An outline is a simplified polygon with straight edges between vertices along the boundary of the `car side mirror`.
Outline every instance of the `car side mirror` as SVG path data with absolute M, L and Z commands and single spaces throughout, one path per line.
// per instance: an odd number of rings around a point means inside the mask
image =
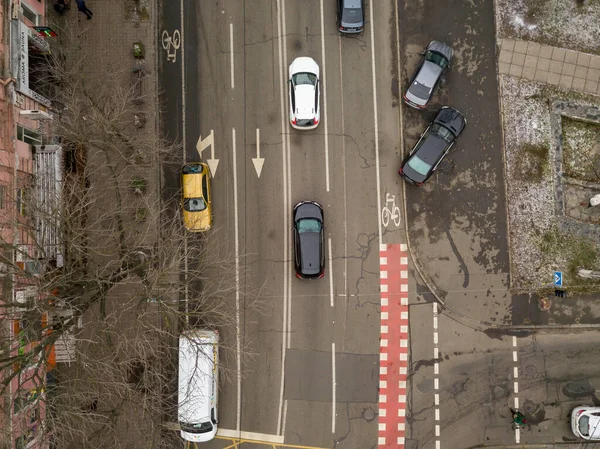
M 426 52 L 421 52 L 419 53 L 421 56 L 425 56 Z

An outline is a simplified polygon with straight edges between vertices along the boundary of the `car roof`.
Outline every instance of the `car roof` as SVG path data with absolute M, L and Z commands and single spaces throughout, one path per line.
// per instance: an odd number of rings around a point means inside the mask
M 206 169 L 205 164 L 202 164 L 202 171 L 197 173 L 184 173 L 182 182 L 183 196 L 185 198 L 193 198 L 204 197 L 202 186 L 202 181 L 206 173 Z
M 314 118 L 315 114 L 315 88 L 311 85 L 304 84 L 295 86 L 295 102 L 296 110 L 294 111 L 298 119 L 303 119 Z
M 453 108 L 449 107 L 444 107 L 439 110 L 433 122 L 441 125 L 445 127 L 451 131 L 454 135 L 458 137 L 464 129 L 466 125 L 466 121 L 464 117 L 461 112 Z
M 318 274 L 320 272 L 321 264 L 321 238 L 319 232 L 305 232 L 299 234 L 301 257 L 301 273 L 309 276 Z
M 440 76 L 443 69 L 438 65 L 430 61 L 424 61 L 415 80 L 424 85 L 430 88 L 430 94 L 431 90 Z
M 449 62 L 452 60 L 453 54 L 453 49 L 449 46 L 439 41 L 433 41 L 428 45 L 427 50 L 436 52 L 442 54 Z

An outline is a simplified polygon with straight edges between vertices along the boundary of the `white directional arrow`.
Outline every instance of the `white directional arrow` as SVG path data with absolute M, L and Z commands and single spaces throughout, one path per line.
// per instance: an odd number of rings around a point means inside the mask
M 199 135 L 199 137 L 196 147 L 198 154 L 202 160 L 202 153 L 209 145 L 211 148 L 211 158 L 207 159 L 207 161 L 212 177 L 214 177 L 219 163 L 219 159 L 215 159 L 214 134 L 213 130 L 211 130 L 209 135 L 203 139 Z
M 260 178 L 260 177 L 264 163 L 264 158 L 260 158 L 260 129 L 256 128 L 256 147 L 257 157 L 252 159 L 258 178 Z

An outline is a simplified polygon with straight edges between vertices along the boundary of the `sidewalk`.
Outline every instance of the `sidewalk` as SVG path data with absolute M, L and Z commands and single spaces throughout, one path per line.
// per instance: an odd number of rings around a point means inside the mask
M 541 44 L 537 43 L 511 39 L 500 39 L 500 50 L 498 66 L 499 73 L 538 82 L 593 94 L 600 94 L 600 56 L 580 52 Z

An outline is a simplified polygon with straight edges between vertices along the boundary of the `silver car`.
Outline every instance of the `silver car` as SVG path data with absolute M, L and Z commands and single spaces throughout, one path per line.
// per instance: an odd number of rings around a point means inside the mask
M 453 55 L 453 51 L 451 47 L 439 41 L 432 41 L 427 47 L 425 52 L 421 53 L 423 57 L 420 62 L 411 79 L 407 90 L 403 97 L 405 103 L 410 106 L 419 109 L 424 109 L 430 100 L 436 87 L 445 71 L 450 67 Z

